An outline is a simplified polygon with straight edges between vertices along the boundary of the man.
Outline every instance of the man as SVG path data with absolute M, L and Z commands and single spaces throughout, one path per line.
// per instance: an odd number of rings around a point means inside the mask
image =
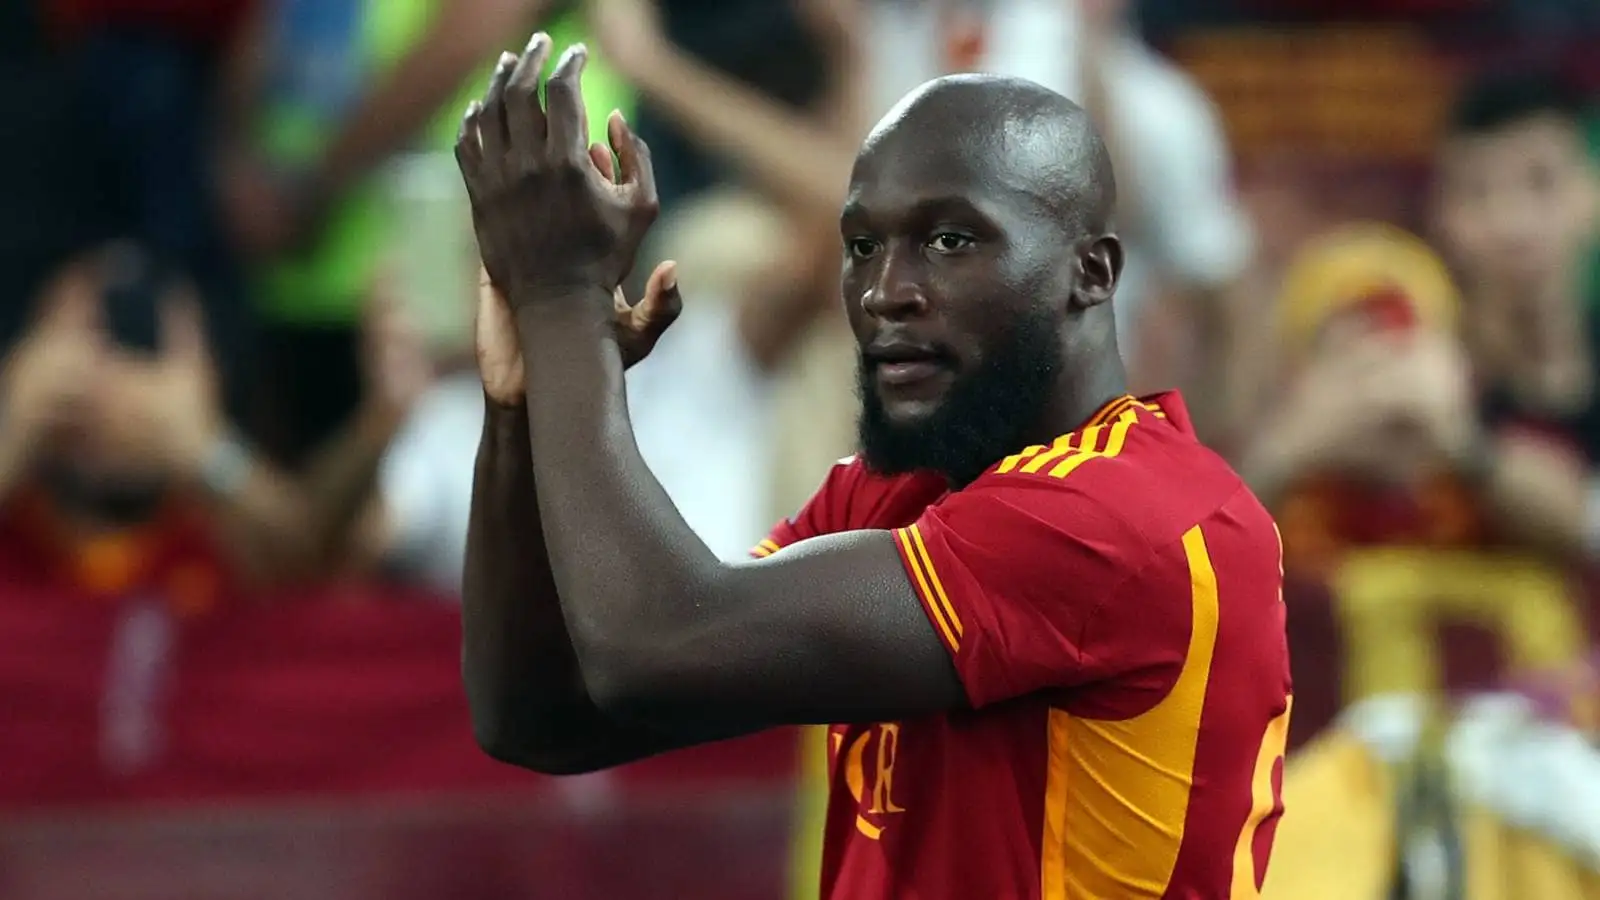
M 1465 84 L 1450 114 L 1446 138 L 1441 145 L 1435 214 L 1443 252 L 1458 273 L 1464 297 L 1463 329 L 1478 384 L 1485 453 L 1478 467 L 1483 497 L 1508 537 L 1529 548 L 1573 559 L 1600 551 L 1600 489 L 1583 490 L 1583 481 L 1600 461 L 1600 406 L 1594 386 L 1594 363 L 1600 332 L 1584 295 L 1584 269 L 1600 206 L 1600 180 L 1587 149 L 1582 120 L 1589 98 L 1550 72 L 1526 71 L 1482 74 Z
M 490 405 L 480 452 L 465 575 L 464 670 L 479 740 L 497 758 L 549 772 L 589 771 L 677 747 L 789 723 L 832 723 L 833 792 L 823 859 L 826 897 L 1247 896 L 1259 889 L 1279 808 L 1273 786 L 1290 706 L 1277 544 L 1270 519 L 1232 470 L 1193 440 L 1180 399 L 1127 397 L 1109 302 L 1121 270 L 1121 244 L 1107 231 L 1114 190 L 1104 148 L 1080 107 L 1032 83 L 976 75 L 939 79 L 910 94 L 870 135 L 856 163 L 843 216 L 843 297 L 861 349 L 862 457 L 834 468 L 815 498 L 743 564 L 722 564 L 697 540 L 641 462 L 629 430 L 611 298 L 656 210 L 647 149 L 613 116 L 611 154 L 584 146 L 579 77 L 586 51 L 574 46 L 540 85 L 549 39 L 537 34 L 521 58 L 504 56 L 482 105 L 469 110 L 458 149 L 488 275 L 504 293 L 517 347 L 502 330 L 479 354 Z M 663 263 L 651 280 L 675 291 L 676 267 Z

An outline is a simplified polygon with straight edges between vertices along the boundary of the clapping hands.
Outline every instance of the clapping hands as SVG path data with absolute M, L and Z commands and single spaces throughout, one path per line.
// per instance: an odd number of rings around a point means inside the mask
M 537 304 L 578 302 L 579 297 L 610 296 L 631 269 L 639 247 L 659 209 L 648 149 L 615 112 L 608 123 L 609 146 L 587 146 L 588 130 L 579 81 L 588 55 L 582 44 L 568 48 L 541 92 L 542 72 L 552 49 L 549 36 L 536 33 L 520 56 L 504 53 L 482 101 L 468 108 L 455 150 L 472 206 L 475 228 L 485 270 L 515 310 Z M 617 178 L 612 178 L 614 153 Z
M 611 298 L 610 309 L 596 308 L 595 314 L 608 316 L 626 368 L 645 358 L 682 310 L 675 264 L 665 261 L 651 273 L 642 301 L 630 304 L 620 287 L 658 210 L 648 150 L 617 113 L 608 121 L 609 146 L 584 146 L 588 132 L 579 81 L 587 53 L 581 45 L 568 49 L 547 85 L 548 108 L 539 103 L 539 79 L 552 47 L 548 35 L 536 34 L 521 57 L 504 54 L 483 100 L 468 109 L 455 149 L 471 201 L 483 264 L 475 329 L 475 352 L 485 391 L 491 402 L 506 406 L 520 405 L 525 395 L 525 368 L 517 333 L 517 309 L 536 304 L 576 302 L 603 292 Z

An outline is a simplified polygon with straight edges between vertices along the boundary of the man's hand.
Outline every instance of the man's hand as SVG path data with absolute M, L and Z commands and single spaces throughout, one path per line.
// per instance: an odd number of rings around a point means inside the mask
M 6 438 L 20 450 L 31 452 L 48 434 L 64 424 L 81 419 L 99 380 L 97 372 L 107 344 L 99 322 L 103 285 L 96 262 L 90 257 L 72 264 L 46 288 L 40 315 L 34 327 L 9 355 L 0 371 L 0 407 Z
M 368 407 L 395 421 L 402 418 L 429 387 L 435 373 L 425 342 L 411 319 L 396 300 L 389 277 L 380 277 L 370 293 L 364 315 L 362 333 L 362 358 Z
M 155 358 L 117 353 L 108 360 L 109 376 L 99 399 L 96 421 L 128 455 L 160 471 L 182 476 L 195 475 L 227 429 L 220 404 L 218 381 L 205 336 L 201 309 L 192 289 L 184 285 L 162 299 L 160 355 Z
M 548 35 L 536 33 L 521 56 L 503 55 L 482 102 L 470 106 L 457 139 L 456 154 L 471 202 L 476 233 L 485 269 L 513 306 L 537 302 L 556 294 L 600 288 L 610 294 L 630 271 L 641 240 L 659 212 L 656 189 L 646 146 L 614 112 L 607 133 L 621 172 L 615 182 L 608 175 L 610 154 L 600 147 L 590 148 L 579 79 L 588 54 L 582 44 L 568 48 L 545 86 L 546 105 L 540 102 L 541 72 L 552 46 Z
M 520 406 L 525 396 L 525 369 L 517 336 L 515 318 L 506 297 L 493 285 L 486 270 L 480 269 L 479 300 L 475 330 L 477 361 L 486 394 L 492 402 L 505 406 Z M 675 322 L 682 310 L 675 263 L 668 261 L 658 265 L 649 278 L 644 297 L 637 303 L 629 303 L 619 286 L 613 293 L 614 331 L 625 369 L 647 357 L 667 328 Z

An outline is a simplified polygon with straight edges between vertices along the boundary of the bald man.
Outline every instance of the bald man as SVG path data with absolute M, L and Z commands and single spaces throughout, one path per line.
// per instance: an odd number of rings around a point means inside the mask
M 508 55 L 464 123 L 458 152 L 494 294 L 480 349 L 489 407 L 478 465 L 465 585 L 465 675 L 479 742 L 496 758 L 549 773 L 581 772 L 780 724 L 830 724 L 832 786 L 824 848 L 823 897 L 994 898 L 1248 897 L 1259 889 L 1280 807 L 1277 786 L 1291 701 L 1274 523 L 1232 469 L 1195 441 L 1179 397 L 1127 395 L 1111 307 L 1123 256 L 1108 220 L 1114 189 L 1104 147 L 1080 108 L 1033 83 L 974 75 L 940 79 L 915 90 L 878 125 L 860 151 L 841 221 L 844 305 L 860 346 L 860 454 L 833 467 L 812 500 L 740 563 L 718 562 L 690 530 L 639 458 L 627 421 L 622 372 L 643 346 L 633 333 L 675 294 L 677 273 L 669 262 L 653 273 L 641 316 L 623 317 L 610 300 L 656 210 L 648 152 L 617 116 L 610 123 L 611 150 L 584 147 L 579 79 L 585 51 L 571 47 L 539 93 L 549 40 L 537 35 L 520 58 Z

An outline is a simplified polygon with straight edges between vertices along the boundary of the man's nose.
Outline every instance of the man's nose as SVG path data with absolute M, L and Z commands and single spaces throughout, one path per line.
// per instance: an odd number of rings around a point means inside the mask
M 896 248 L 885 250 L 877 276 L 870 284 L 862 301 L 864 311 L 878 319 L 897 319 L 921 315 L 927 309 L 927 299 L 920 270 L 914 253 Z

